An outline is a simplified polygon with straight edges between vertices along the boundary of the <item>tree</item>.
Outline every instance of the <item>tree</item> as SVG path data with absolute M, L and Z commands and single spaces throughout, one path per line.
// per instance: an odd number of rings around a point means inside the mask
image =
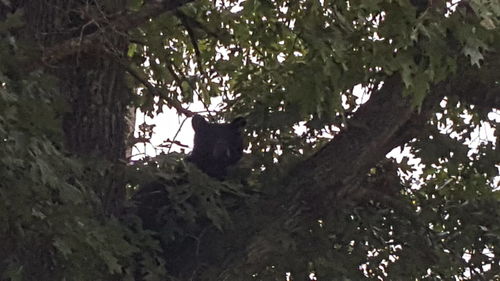
M 0 233 L 0 280 L 284 280 L 286 272 L 294 280 L 306 279 L 312 272 L 320 280 L 464 280 L 496 280 L 500 271 L 500 214 L 498 132 L 499 86 L 500 4 L 495 1 L 470 0 L 466 1 L 283 1 L 275 0 L 219 1 L 198 0 L 130 1 L 32 1 L 0 1 Z M 220 120 L 246 116 L 248 152 L 226 181 L 214 180 L 183 160 L 184 155 L 171 153 L 131 163 L 129 147 L 148 138 L 132 138 L 131 131 L 136 107 L 152 116 L 167 106 L 186 118 L 194 115 L 187 106 L 198 98 L 208 107 L 213 97 L 219 97 L 225 106 L 213 117 Z M 155 229 L 149 229 L 137 216 L 136 192 L 151 187 L 160 192 L 151 195 L 146 203 L 158 209 Z M 397 162 L 386 154 L 399 147 L 412 153 Z M 476 141 L 479 129 L 491 135 L 489 139 Z M 411 165 L 410 158 L 419 159 L 420 165 Z

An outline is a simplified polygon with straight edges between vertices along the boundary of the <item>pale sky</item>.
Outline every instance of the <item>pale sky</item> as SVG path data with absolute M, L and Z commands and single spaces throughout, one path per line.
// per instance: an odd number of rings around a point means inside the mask
M 137 115 L 135 133 L 136 137 L 139 130 L 139 125 L 146 121 L 147 124 L 155 124 L 154 132 L 151 140 L 151 144 L 146 145 L 142 144 L 134 146 L 132 160 L 140 159 L 145 154 L 151 156 L 159 154 L 163 150 L 166 154 L 169 149 L 159 147 L 164 141 L 168 139 L 172 140 L 176 136 L 175 140 L 189 147 L 186 148 L 173 144 L 169 152 L 183 152 L 188 153 L 192 150 L 194 134 L 191 124 L 191 119 L 184 116 L 179 116 L 175 109 L 170 109 L 164 105 L 163 113 L 159 114 L 153 118 L 146 117 L 138 110 Z M 472 149 L 470 153 L 474 152 L 481 143 L 488 142 L 495 144 L 496 138 L 494 135 L 494 131 L 488 124 L 484 123 L 480 127 L 476 128 L 471 135 L 471 139 L 465 143 Z M 414 157 L 410 153 L 408 147 L 402 150 L 398 147 L 391 151 L 387 156 L 395 159 L 399 162 L 405 156 L 410 158 L 408 164 L 413 165 L 416 171 L 412 178 L 417 179 L 423 168 L 420 164 L 420 159 Z M 358 96 L 358 103 L 364 103 L 369 99 L 369 95 L 360 88 L 355 91 L 355 95 Z M 200 102 L 194 102 L 188 109 L 194 112 L 203 112 L 206 110 Z M 500 110 L 494 110 L 487 116 L 491 120 L 500 123 Z M 220 102 L 213 102 L 209 109 L 216 111 Z M 449 126 L 439 128 L 442 133 L 447 134 L 449 131 Z M 299 133 L 304 130 L 300 126 L 296 126 L 296 132 Z M 500 182 L 500 176 L 495 181 L 498 189 Z M 464 113 L 465 122 L 468 123 L 467 117 Z M 496 166 L 500 171 L 500 164 Z M 454 133 L 450 134 L 453 138 Z

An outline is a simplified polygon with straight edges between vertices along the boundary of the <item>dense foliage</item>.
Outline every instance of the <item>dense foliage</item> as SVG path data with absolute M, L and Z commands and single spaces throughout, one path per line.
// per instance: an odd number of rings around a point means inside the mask
M 385 0 L 356 1 L 206 0 L 123 1 L 119 0 L 0 1 L 0 280 L 305 280 L 312 272 L 317 280 L 495 280 L 500 278 L 500 191 L 499 187 L 500 57 L 500 2 L 481 0 L 449 1 Z M 185 154 L 171 153 L 132 162 L 124 147 L 148 140 L 147 123 L 139 139 L 128 136 L 127 122 L 136 108 L 151 116 L 169 108 L 184 117 L 194 116 L 188 106 L 199 99 L 215 120 L 230 120 L 237 116 L 245 116 L 247 153 L 224 182 L 207 176 L 185 160 Z M 219 113 L 208 110 L 213 100 L 222 101 Z M 394 149 L 405 152 L 396 160 L 385 156 Z M 145 209 L 150 220 L 140 220 L 137 214 Z

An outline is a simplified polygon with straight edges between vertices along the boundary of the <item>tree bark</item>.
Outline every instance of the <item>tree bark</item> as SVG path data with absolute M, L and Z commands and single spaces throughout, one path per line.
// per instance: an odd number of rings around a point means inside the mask
M 276 241 L 266 241 L 267 237 L 276 237 L 275 233 L 291 236 L 302 235 L 296 231 L 306 229 L 320 219 L 328 216 L 328 212 L 337 206 L 346 206 L 342 202 L 346 200 L 357 200 L 365 191 L 364 183 L 368 170 L 384 159 L 387 153 L 414 138 L 425 137 L 422 133 L 430 117 L 435 113 L 440 101 L 445 97 L 462 99 L 484 105 L 484 100 L 489 101 L 489 109 L 497 107 L 498 87 L 493 79 L 488 83 L 481 83 L 474 79 L 478 71 L 472 66 L 454 76 L 433 86 L 420 109 L 413 107 L 409 99 L 402 96 L 402 83 L 397 75 L 387 79 L 381 89 L 373 93 L 369 101 L 362 105 L 349 121 L 346 127 L 318 152 L 291 171 L 288 178 L 280 187 L 279 191 L 261 199 L 253 209 L 261 210 L 262 214 L 254 215 L 257 219 L 265 218 L 264 221 L 253 221 L 248 224 L 263 225 L 259 232 L 249 233 L 247 237 L 236 237 L 247 242 L 238 243 L 242 248 L 233 251 L 238 257 L 233 260 L 245 260 L 244 264 L 230 264 L 220 278 L 226 278 L 230 267 L 241 271 L 255 263 L 260 264 L 264 258 L 266 245 L 274 245 Z M 226 235 L 217 238 L 224 241 L 236 239 L 230 231 Z M 250 214 L 242 213 L 234 221 L 249 220 Z M 252 248 L 260 249 L 257 255 L 252 253 Z M 206 236 L 206 241 L 214 241 L 214 237 Z M 376 188 L 372 184 L 369 188 Z
M 94 14 L 106 18 L 125 8 L 126 0 L 107 1 L 106 7 L 100 5 L 100 1 L 60 0 L 42 0 L 38 1 L 17 1 L 12 4 L 13 9 L 23 9 L 26 23 L 23 36 L 35 39 L 39 49 L 45 50 L 51 46 L 76 38 L 84 37 L 89 33 L 100 33 L 99 40 L 93 40 L 92 52 L 88 52 L 88 48 L 73 47 L 72 52 L 57 61 L 45 61 L 44 70 L 58 79 L 58 90 L 65 99 L 66 111 L 63 115 L 64 148 L 73 155 L 90 159 L 94 158 L 105 159 L 113 166 L 123 162 L 126 156 L 128 135 L 132 133 L 134 123 L 126 120 L 131 118 L 129 107 L 133 91 L 126 85 L 125 71 L 112 57 L 120 57 L 126 54 L 128 43 L 125 33 L 111 32 L 101 34 L 95 20 Z M 124 183 L 117 180 L 110 183 L 100 185 L 100 192 L 104 205 L 104 209 L 113 212 L 125 196 Z M 105 45 L 109 49 L 102 49 Z

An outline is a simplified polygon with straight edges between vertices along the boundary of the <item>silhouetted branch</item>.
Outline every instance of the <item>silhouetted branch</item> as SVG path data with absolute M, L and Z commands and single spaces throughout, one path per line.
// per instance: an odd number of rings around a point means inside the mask
M 193 0 L 176 0 L 174 1 L 147 1 L 139 11 L 132 13 L 123 12 L 110 20 L 108 25 L 96 30 L 95 32 L 82 36 L 75 37 L 45 49 L 41 58 L 41 62 L 45 64 L 52 64 L 64 58 L 79 52 L 84 52 L 90 49 L 95 48 L 95 44 L 99 45 L 102 39 L 103 34 L 113 31 L 118 31 L 125 32 L 142 24 L 148 20 L 167 12 L 172 11 L 185 4 L 195 1 Z

